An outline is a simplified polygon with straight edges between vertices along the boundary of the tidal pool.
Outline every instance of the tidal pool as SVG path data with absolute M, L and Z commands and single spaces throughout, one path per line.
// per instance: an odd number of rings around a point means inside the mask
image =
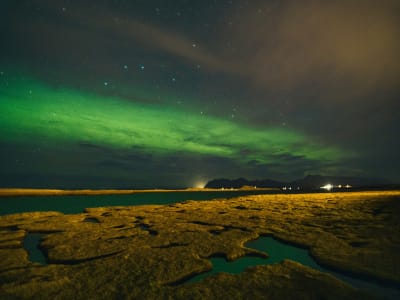
M 197 282 L 213 274 L 221 272 L 236 274 L 242 272 L 248 267 L 259 265 L 263 265 L 279 263 L 285 259 L 289 259 L 300 263 L 304 265 L 320 271 L 328 273 L 345 282 L 357 288 L 362 289 L 386 299 L 400 299 L 400 289 L 385 287 L 372 282 L 345 275 L 320 266 L 309 254 L 308 250 L 281 242 L 271 237 L 261 237 L 245 244 L 246 247 L 256 249 L 266 253 L 270 256 L 267 258 L 248 256 L 243 257 L 231 262 L 222 257 L 211 257 L 210 260 L 213 266 L 211 271 L 197 275 L 189 279 L 185 283 Z
M 211 257 L 210 260 L 213 266 L 213 268 L 209 272 L 203 273 L 191 278 L 186 282 L 196 282 L 206 277 L 216 273 L 223 272 L 235 274 L 242 272 L 248 267 L 252 266 L 278 263 L 285 259 L 290 259 L 316 269 L 321 270 L 323 269 L 312 259 L 308 252 L 308 250 L 292 246 L 278 241 L 271 237 L 261 237 L 245 244 L 246 247 L 256 249 L 260 251 L 268 253 L 269 257 L 267 258 L 252 256 L 247 256 L 231 261 L 226 261 L 226 259 L 222 257 Z
M 252 266 L 278 263 L 285 259 L 289 259 L 320 271 L 328 273 L 345 282 L 357 288 L 362 289 L 385 299 L 400 299 L 400 290 L 395 288 L 390 288 L 368 281 L 345 275 L 320 266 L 309 254 L 308 250 L 290 245 L 279 241 L 271 237 L 261 237 L 256 240 L 251 241 L 245 244 L 246 247 L 256 249 L 269 255 L 268 258 L 253 256 L 246 256 L 235 260 L 231 262 L 222 257 L 211 257 L 210 260 L 213 266 L 212 270 L 201 274 L 196 275 L 185 281 L 179 283 L 194 283 L 214 274 L 221 272 L 236 274 L 242 272 L 247 268 Z M 28 233 L 24 239 L 23 246 L 27 251 L 29 256 L 29 260 L 43 265 L 47 265 L 46 257 L 39 247 L 41 239 L 44 234 L 36 233 Z
M 28 254 L 28 259 L 32 262 L 34 262 L 42 264 L 47 264 L 46 258 L 43 253 L 40 249 L 39 247 L 41 238 L 43 237 L 43 234 L 37 233 L 28 233 L 25 237 L 23 243 L 23 247 L 27 250 Z
M 188 200 L 209 200 L 223 198 L 230 198 L 247 195 L 260 194 L 281 194 L 282 192 L 278 190 L 254 190 L 232 191 L 204 191 L 157 192 L 139 192 L 134 194 L 122 195 L 86 195 L 64 196 L 32 196 L 10 197 L 0 197 L 0 215 L 4 215 L 16 213 L 46 211 L 56 211 L 68 214 L 82 213 L 85 208 L 103 207 L 114 206 L 128 206 L 158 204 L 172 204 Z

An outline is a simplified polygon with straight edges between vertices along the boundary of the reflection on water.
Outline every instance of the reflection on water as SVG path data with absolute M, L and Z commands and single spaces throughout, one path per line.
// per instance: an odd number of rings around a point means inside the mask
M 231 262 L 226 261 L 224 257 L 210 257 L 213 267 L 211 271 L 197 275 L 186 281 L 184 283 L 197 282 L 210 275 L 221 272 L 231 273 L 236 274 L 242 272 L 248 267 L 252 266 L 278 263 L 285 259 L 289 259 L 293 260 L 320 271 L 328 273 L 358 288 L 366 290 L 376 295 L 382 296 L 386 299 L 400 299 L 400 290 L 392 288 L 388 288 L 366 281 L 344 275 L 322 267 L 315 262 L 306 249 L 295 247 L 278 241 L 271 237 L 262 237 L 256 240 L 248 242 L 245 246 L 264 252 L 268 253 L 269 257 L 265 258 L 252 256 L 246 256 Z M 28 233 L 23 242 L 23 246 L 28 252 L 30 261 L 39 263 L 45 265 L 47 264 L 46 259 L 42 252 L 39 248 L 39 244 L 43 234 L 35 233 Z
M 23 212 L 44 211 L 56 211 L 68 214 L 80 213 L 86 208 L 113 206 L 129 206 L 155 204 L 171 204 L 188 200 L 207 200 L 219 198 L 229 198 L 253 194 L 266 194 L 281 193 L 280 191 L 274 190 L 251 190 L 247 191 L 236 191 L 196 192 L 155 192 L 139 193 L 127 195 L 105 195 L 73 196 L 34 196 L 12 197 L 1 197 L 0 206 L 0 215 Z
M 227 198 L 250 194 L 261 193 L 261 191 L 241 191 L 239 192 L 168 192 L 140 193 L 129 195 L 107 195 L 85 196 L 56 196 L 34 197 L 3 197 L 0 202 L 0 215 L 19 212 L 34 211 L 59 211 L 65 213 L 77 213 L 82 212 L 84 208 L 93 207 L 135 205 L 156 204 L 171 204 L 188 200 L 206 200 L 218 198 Z M 400 299 L 400 289 L 386 288 L 373 283 L 344 275 L 322 267 L 315 262 L 309 255 L 307 250 L 285 244 L 278 241 L 270 237 L 262 237 L 256 240 L 248 242 L 246 246 L 269 254 L 268 259 L 259 257 L 249 256 L 238 259 L 232 262 L 227 262 L 224 258 L 216 257 L 210 258 L 214 268 L 209 272 L 195 276 L 185 282 L 196 282 L 217 272 L 239 273 L 248 267 L 263 264 L 269 264 L 278 263 L 285 259 L 290 259 L 323 272 L 327 272 L 344 281 L 356 287 L 365 289 L 388 299 Z M 38 247 L 42 234 L 38 234 L 28 233 L 23 242 L 23 246 L 29 252 L 29 261 L 46 264 L 46 259 L 42 252 Z M 85 219 L 86 222 L 98 222 L 98 220 L 90 219 Z M 141 228 L 145 230 L 150 230 L 144 224 Z M 276 191 L 262 191 L 265 193 L 276 193 Z
M 323 269 L 310 257 L 307 250 L 282 243 L 270 237 L 263 237 L 246 243 L 246 247 L 255 249 L 267 253 L 269 257 L 265 258 L 252 256 L 247 256 L 231 261 L 226 261 L 225 258 L 219 257 L 215 257 L 209 258 L 213 266 L 212 270 L 206 273 L 201 274 L 190 279 L 188 282 L 196 282 L 210 275 L 221 272 L 236 274 L 244 271 L 247 267 L 259 265 L 264 265 L 278 263 L 285 259 L 290 259 L 319 270 Z
M 25 237 L 23 243 L 23 247 L 27 250 L 28 254 L 28 259 L 32 262 L 34 262 L 42 264 L 47 264 L 46 259 L 46 258 L 42 252 L 39 248 L 39 244 L 43 234 L 35 233 L 28 233 Z
M 245 246 L 251 248 L 267 253 L 269 257 L 265 258 L 248 256 L 243 257 L 231 262 L 226 261 L 225 258 L 219 257 L 214 257 L 210 258 L 213 268 L 211 271 L 195 276 L 185 282 L 197 282 L 210 275 L 221 272 L 236 274 L 244 271 L 247 267 L 259 265 L 264 265 L 278 263 L 285 259 L 290 259 L 317 270 L 328 273 L 357 288 L 363 289 L 376 295 L 382 296 L 386 299 L 400 299 L 400 290 L 392 288 L 387 288 L 377 284 L 341 274 L 320 266 L 316 262 L 309 254 L 308 250 L 283 243 L 271 237 L 260 237 L 259 239 L 248 242 Z

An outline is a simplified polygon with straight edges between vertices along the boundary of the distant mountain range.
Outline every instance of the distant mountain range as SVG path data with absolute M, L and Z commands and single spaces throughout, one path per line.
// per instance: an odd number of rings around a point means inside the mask
M 336 186 L 341 185 L 349 185 L 354 188 L 369 187 L 375 187 L 392 184 L 391 182 L 385 179 L 379 178 L 369 178 L 347 177 L 329 176 L 313 175 L 309 175 L 301 179 L 295 180 L 291 182 L 276 181 L 271 179 L 259 180 L 248 180 L 244 178 L 240 178 L 232 180 L 226 179 L 216 179 L 209 181 L 204 188 L 240 188 L 246 186 L 255 186 L 261 188 L 273 188 L 292 187 L 294 190 L 298 187 L 302 189 L 317 189 L 324 185 L 329 184 Z

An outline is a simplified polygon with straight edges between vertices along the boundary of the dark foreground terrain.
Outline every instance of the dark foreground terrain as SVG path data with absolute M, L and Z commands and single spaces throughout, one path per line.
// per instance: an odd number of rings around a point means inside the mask
M 213 256 L 223 256 L 232 261 L 245 255 L 268 256 L 268 249 L 264 253 L 245 247 L 244 243 L 264 235 L 271 235 L 279 240 L 310 249 L 311 255 L 323 266 L 361 278 L 365 278 L 389 286 L 396 287 L 400 286 L 400 192 L 330 193 L 315 194 L 246 196 L 228 200 L 202 201 L 189 201 L 172 205 L 160 205 L 87 209 L 85 213 L 70 215 L 53 212 L 28 213 L 0 216 L 0 299 L 353 299 L 367 299 L 373 297 L 329 275 L 289 260 L 276 264 L 251 267 L 239 274 L 218 273 L 195 283 L 184 282 L 187 278 L 212 268 L 209 258 Z M 31 262 L 22 244 L 27 233 L 43 233 L 40 246 L 47 259 L 47 265 Z

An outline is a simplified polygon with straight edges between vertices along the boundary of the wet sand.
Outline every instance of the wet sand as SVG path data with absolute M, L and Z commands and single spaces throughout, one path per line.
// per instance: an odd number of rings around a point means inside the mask
M 248 189 L 222 189 L 200 188 L 174 189 L 117 189 L 100 189 L 96 190 L 90 189 L 78 189 L 74 190 L 56 189 L 39 189 L 17 188 L 0 188 L 0 197 L 21 196 L 51 196 L 82 195 L 117 195 L 126 194 L 164 192 L 220 192 L 237 191 L 250 190 Z M 273 188 L 259 188 L 255 189 L 250 189 L 259 191 L 268 190 L 275 190 L 279 191 L 281 189 Z
M 54 212 L 22 213 L 0 217 L 0 298 L 45 299 L 169 299 L 285 299 L 292 298 L 315 299 L 364 299 L 373 298 L 330 275 L 288 260 L 272 265 L 252 267 L 237 275 L 222 273 L 210 276 L 197 283 L 184 283 L 187 278 L 211 269 L 210 257 L 217 255 L 232 260 L 247 255 L 266 256 L 269 252 L 264 253 L 245 247 L 245 243 L 261 236 L 269 235 L 288 243 L 309 249 L 312 256 L 322 265 L 341 272 L 391 286 L 400 286 L 400 191 L 364 192 L 276 195 L 255 195 L 209 201 L 188 201 L 171 205 L 153 205 L 126 207 L 87 208 L 85 213 L 70 215 Z M 43 265 L 29 261 L 27 252 L 23 247 L 23 240 L 27 233 L 40 233 L 44 235 L 40 246 L 49 264 Z

